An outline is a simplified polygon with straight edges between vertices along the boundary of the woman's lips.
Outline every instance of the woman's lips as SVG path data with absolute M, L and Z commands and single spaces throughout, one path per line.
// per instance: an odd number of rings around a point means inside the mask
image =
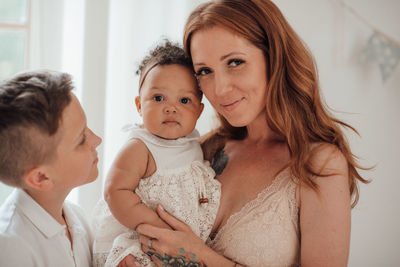
M 240 106 L 240 104 L 244 98 L 240 98 L 240 99 L 235 101 L 228 104 L 225 104 L 221 105 L 223 108 L 224 109 L 227 111 L 231 111 L 235 109 L 239 104 Z

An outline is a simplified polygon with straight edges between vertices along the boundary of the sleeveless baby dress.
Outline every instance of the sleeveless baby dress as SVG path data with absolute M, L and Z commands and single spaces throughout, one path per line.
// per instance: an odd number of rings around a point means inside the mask
M 221 227 L 213 240 L 209 239 L 207 243 L 213 250 L 246 266 L 251 267 L 272 267 L 299 266 L 299 259 L 300 243 L 298 207 L 295 194 L 297 185 L 293 180 L 291 175 L 290 168 L 286 168 L 276 176 L 271 185 L 265 188 L 258 194 L 257 198 L 249 202 L 239 211 L 230 216 L 225 225 Z
M 190 135 L 174 140 L 163 139 L 155 136 L 143 128 L 135 127 L 131 133 L 131 138 L 139 139 L 147 146 L 155 161 L 157 170 L 149 177 L 141 179 L 135 192 L 141 199 L 143 203 L 154 210 L 159 203 L 170 213 L 190 226 L 194 233 L 205 241 L 210 233 L 218 210 L 221 191 L 220 183 L 214 179 L 215 173 L 207 161 L 203 161 L 203 153 L 198 142 L 199 134 L 195 129 Z M 94 252 L 94 266 L 115 266 L 128 254 L 134 255 L 139 266 L 155 266 L 147 255 L 142 252 L 138 234 L 119 223 L 112 215 L 105 201 L 101 199 L 94 210 L 94 229 L 95 233 Z M 200 203 L 200 199 L 207 199 L 209 203 Z

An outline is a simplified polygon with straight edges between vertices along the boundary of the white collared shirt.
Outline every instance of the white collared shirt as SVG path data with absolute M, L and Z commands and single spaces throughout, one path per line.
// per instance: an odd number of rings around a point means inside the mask
M 45 267 L 49 266 L 66 267 L 84 267 L 91 266 L 92 256 L 92 242 L 93 240 L 89 225 L 82 210 L 77 206 L 71 203 L 65 202 L 63 208 L 64 215 L 72 238 L 72 249 L 71 243 L 66 235 L 66 226 L 59 223 L 24 191 L 20 189 L 15 189 L 0 208 L 0 266 L 5 267 L 26 267 L 30 266 Z

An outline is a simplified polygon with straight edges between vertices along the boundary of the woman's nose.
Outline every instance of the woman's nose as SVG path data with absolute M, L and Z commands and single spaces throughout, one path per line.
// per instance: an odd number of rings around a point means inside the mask
M 215 75 L 215 88 L 214 88 L 216 96 L 222 96 L 226 94 L 228 92 L 232 90 L 230 79 L 226 74 L 220 73 Z

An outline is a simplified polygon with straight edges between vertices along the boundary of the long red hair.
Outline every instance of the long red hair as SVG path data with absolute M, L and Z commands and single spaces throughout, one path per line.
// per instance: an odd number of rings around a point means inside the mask
M 314 171 L 310 163 L 310 158 L 312 154 L 312 143 L 327 143 L 335 145 L 343 154 L 347 161 L 348 166 L 350 193 L 353 198 L 352 207 L 357 203 L 359 196 L 357 180 L 367 184 L 368 181 L 361 177 L 357 169 L 365 169 L 358 165 L 342 130 L 343 126 L 357 132 L 354 128 L 332 116 L 328 111 L 321 99 L 317 71 L 313 57 L 299 37 L 288 23 L 275 4 L 267 0 L 218 0 L 205 3 L 199 6 L 191 13 L 186 22 L 183 41 L 186 52 L 190 55 L 190 44 L 192 35 L 197 31 L 218 25 L 227 28 L 248 40 L 254 45 L 263 51 L 267 64 L 267 78 L 268 82 L 265 102 L 266 106 L 267 123 L 272 130 L 284 138 L 288 145 L 291 156 L 290 167 L 293 175 L 312 188 L 317 189 L 316 184 L 312 179 L 312 175 L 324 175 Z M 219 114 L 220 127 L 209 135 L 205 142 L 212 143 L 222 143 L 214 140 L 235 139 L 242 139 L 246 137 L 247 131 L 246 127 L 233 127 Z M 205 155 L 210 159 L 213 155 Z

